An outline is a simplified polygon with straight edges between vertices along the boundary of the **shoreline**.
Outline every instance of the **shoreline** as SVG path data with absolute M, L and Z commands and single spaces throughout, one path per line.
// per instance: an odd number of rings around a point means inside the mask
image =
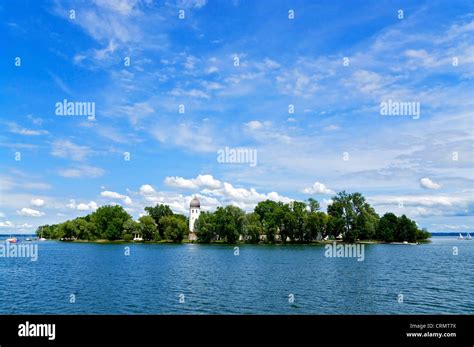
M 387 242 L 375 240 L 361 240 L 351 243 L 340 240 L 328 240 L 314 241 L 302 243 L 296 242 L 266 242 L 252 243 L 243 241 L 239 241 L 235 243 L 229 243 L 221 241 L 217 241 L 206 243 L 202 242 L 192 241 L 186 239 L 181 242 L 174 242 L 165 240 L 159 241 L 136 241 L 114 240 L 98 239 L 100 240 L 69 240 L 49 239 L 46 241 L 55 241 L 69 243 L 82 243 L 105 244 L 166 244 L 171 245 L 188 244 L 211 245 L 323 245 L 336 243 L 341 244 L 357 244 L 370 245 L 374 244 L 397 245 L 417 245 L 431 243 L 431 240 L 423 240 L 423 241 L 403 243 L 404 242 Z

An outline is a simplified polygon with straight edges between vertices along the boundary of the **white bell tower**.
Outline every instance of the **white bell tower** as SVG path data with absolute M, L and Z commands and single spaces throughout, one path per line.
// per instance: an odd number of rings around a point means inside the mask
M 189 235 L 188 237 L 190 241 L 196 241 L 197 239 L 197 235 L 196 235 L 194 226 L 195 222 L 199 217 L 200 213 L 200 203 L 199 198 L 195 197 L 191 200 L 190 204 L 189 215 Z

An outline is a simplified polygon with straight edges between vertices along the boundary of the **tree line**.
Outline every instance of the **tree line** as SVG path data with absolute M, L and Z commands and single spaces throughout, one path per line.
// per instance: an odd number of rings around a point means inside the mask
M 285 242 L 308 243 L 316 240 L 341 238 L 348 243 L 360 240 L 371 240 L 389 242 L 414 242 L 426 240 L 430 235 L 425 229 L 420 230 L 414 221 L 403 215 L 399 217 L 392 213 L 387 213 L 380 217 L 360 193 L 349 194 L 344 191 L 334 196 L 326 212 L 321 211 L 317 200 L 310 198 L 306 202 L 296 201 L 286 203 L 269 200 L 259 202 L 251 213 L 247 213 L 236 206 L 219 207 L 213 212 L 202 212 L 194 225 L 199 242 L 207 243 L 217 241 L 232 243 L 243 241 L 251 243 L 266 242 Z M 159 204 L 153 207 L 145 207 L 146 214 L 136 221 L 120 206 L 102 206 L 91 214 L 58 224 L 41 226 L 36 230 L 37 235 L 50 239 L 79 240 L 96 240 L 100 239 L 129 241 L 133 239 L 133 235 L 138 234 L 146 241 L 159 241 L 182 242 L 188 236 L 188 217 L 173 213 L 169 206 Z

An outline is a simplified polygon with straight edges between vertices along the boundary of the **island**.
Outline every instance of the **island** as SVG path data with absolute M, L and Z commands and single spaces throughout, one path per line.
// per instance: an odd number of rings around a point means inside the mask
M 347 193 L 343 191 L 334 196 L 326 211 L 321 211 L 319 202 L 312 197 L 305 201 L 293 201 L 286 203 L 269 200 L 259 202 L 251 213 L 233 205 L 218 208 L 214 211 L 201 211 L 200 200 L 195 196 L 190 202 L 189 217 L 174 213 L 168 205 L 162 204 L 151 207 L 145 207 L 145 214 L 136 221 L 121 205 L 106 205 L 83 217 L 79 217 L 59 224 L 39 226 L 35 233 L 42 238 L 68 241 L 113 242 L 171 242 L 224 243 L 233 244 L 241 242 L 250 243 L 308 243 L 329 242 L 336 240 L 347 243 L 362 242 L 409 243 L 425 242 L 431 235 L 426 229 L 420 229 L 415 222 L 405 215 L 398 216 L 390 212 L 380 217 L 360 193 Z

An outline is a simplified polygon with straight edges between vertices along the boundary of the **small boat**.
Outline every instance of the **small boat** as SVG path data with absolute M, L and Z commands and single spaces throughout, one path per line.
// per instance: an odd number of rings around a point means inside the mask
M 472 240 L 472 238 L 470 234 L 471 233 L 467 233 L 466 241 L 467 240 Z
M 32 241 L 32 239 L 30 238 L 26 238 L 25 241 Z
M 48 239 L 41 237 L 37 240 L 42 241 L 48 241 L 46 240 Z
M 461 234 L 460 232 L 459 235 L 458 240 L 464 240 L 464 238 Z
M 7 238 L 6 241 L 6 242 L 11 243 L 17 243 L 17 238 L 13 237 L 9 237 L 11 238 Z

